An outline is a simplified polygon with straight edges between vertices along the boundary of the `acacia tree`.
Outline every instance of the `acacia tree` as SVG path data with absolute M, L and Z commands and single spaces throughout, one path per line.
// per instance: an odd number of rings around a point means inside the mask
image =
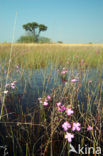
M 43 25 L 44 24 L 39 24 L 35 22 L 31 22 L 33 23 L 28 23 L 23 25 L 23 28 L 27 31 L 31 33 L 32 33 L 32 34 L 36 40 L 37 43 L 40 35 L 41 30 L 42 31 L 46 31 L 47 30 L 47 26 Z
M 39 27 L 39 36 L 41 31 L 46 31 L 47 30 L 47 26 L 46 26 L 42 24 L 40 24 Z

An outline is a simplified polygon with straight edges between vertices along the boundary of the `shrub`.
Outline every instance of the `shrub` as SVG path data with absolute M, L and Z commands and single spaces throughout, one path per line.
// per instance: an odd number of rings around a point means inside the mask
M 39 43 L 51 43 L 51 39 L 46 37 L 40 37 L 39 39 Z
M 31 35 L 26 35 L 28 36 L 21 36 L 17 41 L 17 42 L 22 43 L 32 43 L 36 42 L 36 38 L 35 37 Z
M 57 43 L 64 43 L 62 41 L 58 41 Z

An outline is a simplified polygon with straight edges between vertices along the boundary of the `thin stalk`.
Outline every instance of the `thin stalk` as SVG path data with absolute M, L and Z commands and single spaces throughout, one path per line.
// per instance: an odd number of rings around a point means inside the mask
M 7 73 L 6 78 L 5 91 L 6 89 L 6 87 L 8 80 L 10 70 L 11 60 L 13 49 L 14 38 L 15 34 L 16 27 L 17 15 L 17 11 L 16 13 L 16 17 L 15 18 L 13 32 L 12 39 L 10 53 L 9 60 Z M 0 116 L 0 120 L 1 120 L 3 113 L 3 109 L 5 105 L 5 100 L 6 94 L 4 94 L 2 101 L 1 112 Z

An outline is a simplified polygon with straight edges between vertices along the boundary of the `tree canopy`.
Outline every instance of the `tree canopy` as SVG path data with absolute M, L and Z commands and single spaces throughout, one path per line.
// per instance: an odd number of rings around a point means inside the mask
M 39 24 L 35 22 L 31 22 L 33 23 L 28 23 L 23 25 L 23 28 L 28 32 L 29 32 L 33 35 L 36 40 L 37 43 L 41 32 L 44 31 L 46 31 L 48 27 L 43 24 Z

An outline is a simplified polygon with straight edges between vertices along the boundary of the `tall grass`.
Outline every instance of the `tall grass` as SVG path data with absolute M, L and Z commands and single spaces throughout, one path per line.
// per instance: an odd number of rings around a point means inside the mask
M 12 63 L 13 65 L 19 63 L 21 66 L 26 67 L 34 68 L 45 65 L 54 61 L 54 63 L 60 64 L 64 65 L 67 61 L 72 65 L 76 67 L 81 60 L 84 60 L 85 62 L 85 66 L 95 67 L 98 66 L 102 65 L 103 53 L 103 49 L 102 47 L 90 46 L 88 44 L 88 48 L 87 46 L 82 47 L 68 46 L 64 46 L 61 44 L 46 44 L 42 45 L 38 44 L 14 44 L 13 46 Z M 0 47 L 0 58 L 1 60 L 5 60 L 7 62 L 9 58 L 10 46 L 10 44 L 1 44 Z

